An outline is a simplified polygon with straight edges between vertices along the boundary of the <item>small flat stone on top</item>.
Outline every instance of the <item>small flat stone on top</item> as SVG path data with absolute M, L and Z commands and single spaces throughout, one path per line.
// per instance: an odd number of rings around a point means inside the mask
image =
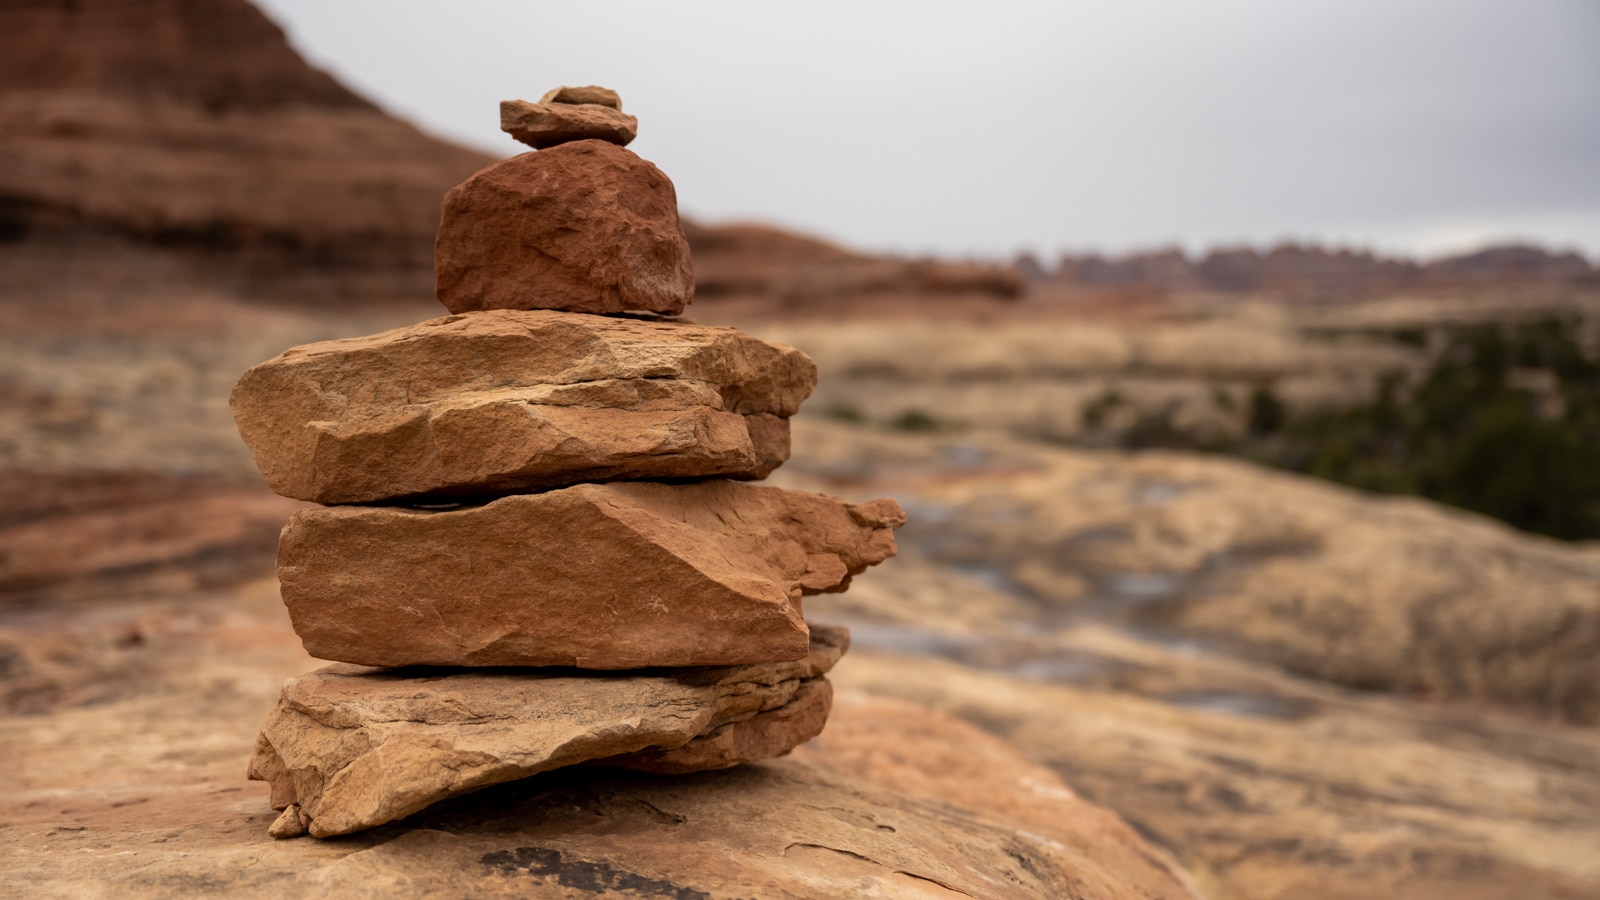
M 596 85 L 586 86 L 562 86 L 549 91 L 541 97 L 539 104 L 597 105 L 621 111 L 622 107 L 620 96 L 616 91 Z
M 637 135 L 637 119 L 611 106 L 563 102 L 549 103 L 530 103 L 524 100 L 507 100 L 500 103 L 501 129 L 520 142 L 537 149 L 543 149 L 580 140 L 600 140 L 621 146 L 629 144 Z

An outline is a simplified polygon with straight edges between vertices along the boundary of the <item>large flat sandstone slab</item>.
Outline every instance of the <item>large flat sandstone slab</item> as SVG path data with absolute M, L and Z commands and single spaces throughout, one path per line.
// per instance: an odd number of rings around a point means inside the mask
M 440 511 L 385 507 L 331 507 L 302 510 L 291 519 L 280 540 L 278 570 L 284 602 L 308 652 L 319 658 L 366 665 L 574 666 L 597 669 L 736 664 L 803 658 L 808 646 L 801 594 L 843 590 L 852 575 L 895 554 L 893 531 L 905 516 L 890 498 L 856 505 L 825 496 L 721 480 L 680 485 L 649 483 L 586 484 L 540 494 L 507 496 L 482 506 Z
M 479 171 L 445 195 L 435 248 L 436 296 L 451 312 L 490 309 L 556 309 L 596 313 L 646 311 L 676 315 L 693 299 L 694 277 L 689 247 L 679 220 L 674 186 L 660 168 L 608 140 L 577 140 L 513 157 Z
M 441 318 L 369 336 L 297 346 L 245 372 L 230 397 L 236 422 L 269 486 L 286 496 L 323 503 L 367 503 L 428 496 L 479 495 L 554 487 L 585 481 L 724 477 L 761 478 L 788 458 L 790 417 L 816 384 L 816 367 L 801 351 L 751 337 L 733 328 L 544 311 L 497 310 Z
M 822 677 L 848 648 L 848 632 L 838 627 L 816 626 L 803 660 L 628 676 L 509 670 L 481 671 L 371 670 L 339 665 L 289 679 L 260 733 L 249 777 L 271 783 L 273 807 L 287 812 L 276 828 L 285 837 L 305 829 L 318 838 L 349 833 L 405 817 L 449 797 L 577 763 L 614 760 L 624 768 L 676 772 L 716 769 L 782 754 L 822 731 L 832 693 Z

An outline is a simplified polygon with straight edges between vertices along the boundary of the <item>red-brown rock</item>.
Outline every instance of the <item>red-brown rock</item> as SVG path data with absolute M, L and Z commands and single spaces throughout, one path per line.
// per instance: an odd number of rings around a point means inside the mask
M 601 140 L 582 140 L 511 158 L 480 171 L 446 195 L 435 252 L 437 298 L 452 312 L 491 309 L 556 309 L 600 314 L 636 310 L 676 315 L 693 299 L 694 279 L 688 244 L 679 222 L 674 187 L 661 171 L 629 150 Z
M 500 103 L 501 129 L 520 142 L 537 149 L 543 149 L 569 142 L 590 139 L 606 141 L 624 147 L 637 136 L 637 119 L 612 107 L 590 103 L 557 102 L 553 103 L 532 103 L 521 100 L 507 100 Z
M 262 727 L 249 768 L 250 778 L 270 782 L 272 807 L 289 812 L 273 829 L 273 837 L 289 837 L 307 831 L 317 838 L 349 833 L 404 817 L 443 799 L 561 767 L 591 761 L 650 770 L 701 771 L 782 755 L 820 731 L 832 693 L 823 676 L 849 647 L 847 630 L 820 625 L 798 661 L 610 677 L 553 672 L 432 672 L 423 674 L 334 666 L 287 680 L 277 706 Z
M 281 538 L 278 568 L 283 598 L 296 632 L 314 657 L 364 665 L 573 666 L 596 669 L 741 664 L 803 658 L 808 634 L 800 606 L 801 594 L 844 590 L 853 575 L 895 554 L 893 533 L 905 516 L 893 499 L 855 505 L 822 495 L 723 481 L 683 485 L 650 483 L 586 484 L 540 494 L 507 496 L 483 506 L 443 511 L 382 507 L 329 507 L 304 510 L 292 517 Z
M 621 111 L 622 105 L 620 96 L 616 91 L 596 85 L 580 86 L 563 86 L 547 91 L 538 101 L 541 105 L 558 104 L 587 105 L 598 105 Z
M 251 369 L 240 379 L 231 399 L 238 428 L 270 486 L 282 495 L 324 503 L 370 503 L 405 498 L 498 494 L 612 479 L 761 478 L 789 457 L 788 419 L 815 385 L 816 366 L 799 350 L 758 340 L 735 329 L 545 311 L 497 310 L 447 317 L 366 337 L 300 346 Z
M 804 680 L 783 706 L 761 712 L 750 718 L 721 725 L 679 747 L 669 749 L 656 747 L 594 761 L 598 765 L 659 774 L 679 774 L 727 768 L 749 761 L 777 757 L 818 736 L 824 728 L 832 706 L 833 686 L 825 677 Z M 820 626 L 812 637 L 827 637 Z

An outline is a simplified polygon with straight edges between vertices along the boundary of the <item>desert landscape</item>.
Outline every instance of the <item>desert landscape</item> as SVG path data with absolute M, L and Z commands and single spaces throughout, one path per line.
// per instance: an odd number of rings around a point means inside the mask
M 495 160 L 395 119 L 296 56 L 275 24 L 243 0 L 34 3 L 0 9 L 0 618 L 0 883 L 19 896 L 454 896 L 833 897 L 1576 898 L 1600 894 L 1600 495 L 1587 479 L 1600 413 L 1600 272 L 1578 255 L 1518 246 L 1428 262 L 1300 246 L 1017 261 L 936 260 L 865 253 L 762 224 L 683 221 L 696 271 L 691 319 L 797 347 L 817 362 L 817 389 L 792 419 L 792 457 L 764 483 L 860 503 L 892 496 L 906 512 L 897 555 L 841 593 L 806 597 L 806 618 L 850 629 L 850 653 L 832 670 L 833 714 L 821 736 L 779 759 L 677 777 L 579 765 L 488 788 L 353 836 L 273 841 L 267 786 L 245 779 L 254 737 L 286 678 L 317 666 L 289 624 L 274 568 L 280 528 L 308 504 L 270 492 L 236 429 L 228 394 L 245 370 L 297 344 L 370 334 L 438 317 L 432 249 L 444 192 Z M 1496 417 L 1440 412 L 1463 396 Z M 1496 449 L 1532 445 L 1532 462 Z

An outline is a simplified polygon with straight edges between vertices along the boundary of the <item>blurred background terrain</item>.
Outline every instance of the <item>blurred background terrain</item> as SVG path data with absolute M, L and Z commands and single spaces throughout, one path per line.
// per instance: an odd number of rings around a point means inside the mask
M 1600 275 L 1582 248 L 1522 241 L 1433 256 L 1292 242 L 1200 249 L 971 256 L 868 250 L 770 225 L 686 218 L 698 289 L 690 317 L 796 345 L 817 359 L 822 383 L 795 422 L 794 458 L 771 481 L 855 499 L 894 495 L 910 513 L 899 558 L 842 594 L 807 601 L 810 616 L 851 625 L 857 648 L 836 673 L 842 689 L 931 706 L 1006 739 L 1087 798 L 1115 810 L 1182 866 L 1208 897 L 1584 897 L 1600 892 Z M 278 603 L 272 568 L 277 531 L 297 504 L 268 493 L 233 428 L 226 395 L 242 371 L 294 344 L 403 326 L 443 313 L 432 295 L 432 242 L 442 193 L 496 156 L 419 131 L 303 61 L 271 19 L 242 0 L 90 2 L 0 1 L 0 670 L 0 750 L 13 764 L 0 813 L 13 871 L 48 881 L 72 868 L 50 849 L 126 850 L 113 836 L 152 792 L 189 796 L 188 816 L 265 806 L 235 787 L 251 735 L 284 677 L 309 666 Z M 84 817 L 78 797 L 110 790 L 131 804 Z

